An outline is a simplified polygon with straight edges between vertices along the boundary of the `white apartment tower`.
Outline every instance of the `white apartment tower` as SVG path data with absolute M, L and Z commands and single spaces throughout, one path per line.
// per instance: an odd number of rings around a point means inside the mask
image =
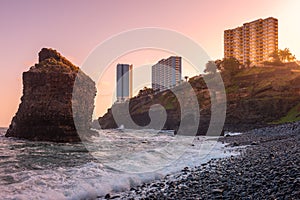
M 181 82 L 182 76 L 181 61 L 181 57 L 175 56 L 168 57 L 170 58 L 160 60 L 158 63 L 152 66 L 152 88 L 155 90 L 163 91 L 164 90 L 169 89 L 177 85 Z

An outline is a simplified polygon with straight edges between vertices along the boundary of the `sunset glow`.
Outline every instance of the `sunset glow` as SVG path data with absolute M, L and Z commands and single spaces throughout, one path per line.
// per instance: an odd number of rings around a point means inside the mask
M 0 102 L 0 126 L 7 127 L 18 108 L 22 91 L 22 73 L 30 68 L 37 60 L 37 54 L 42 47 L 50 47 L 56 49 L 76 65 L 80 66 L 92 50 L 99 44 L 114 35 L 130 29 L 148 27 L 156 27 L 170 29 L 181 33 L 189 37 L 202 46 L 212 59 L 223 59 L 223 30 L 234 28 L 245 22 L 251 21 L 259 18 L 274 17 L 278 19 L 279 29 L 279 48 L 289 48 L 299 61 L 300 55 L 300 29 L 298 25 L 300 17 L 300 2 L 296 0 L 282 1 L 278 0 L 250 1 L 240 1 L 234 0 L 224 1 L 212 0 L 214 1 L 198 0 L 185 2 L 179 1 L 140 1 L 136 0 L 128 1 L 78 1 L 44 1 L 30 0 L 26 1 L 2 0 L 0 4 L 0 24 L 1 30 L 0 45 L 0 67 L 0 91 L 2 95 Z M 115 78 L 114 65 L 119 62 L 129 63 L 135 66 L 152 65 L 162 58 L 171 55 L 167 53 L 150 51 L 135 52 L 121 57 L 113 62 L 102 82 L 97 83 L 99 89 L 96 103 L 106 105 L 97 111 L 96 115 L 103 114 L 112 101 L 112 93 L 115 86 Z M 198 74 L 185 62 L 183 68 L 183 75 L 193 76 Z M 150 81 L 150 72 L 148 77 L 142 77 Z

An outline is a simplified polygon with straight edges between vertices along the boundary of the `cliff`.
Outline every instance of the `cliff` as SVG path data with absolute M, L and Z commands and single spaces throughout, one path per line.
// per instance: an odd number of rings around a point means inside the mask
M 300 67 L 296 64 L 285 66 L 279 66 L 257 67 L 242 69 L 234 75 L 224 72 L 221 73 L 224 83 L 226 92 L 227 100 L 226 120 L 225 121 L 224 130 L 235 131 L 242 131 L 274 124 L 295 121 L 300 119 Z M 164 129 L 177 129 L 181 122 L 180 117 L 180 107 L 174 95 L 171 91 L 165 91 L 155 94 L 151 94 L 144 96 L 138 96 L 131 99 L 129 103 L 129 111 L 134 121 L 141 126 L 145 125 L 150 122 L 148 111 L 152 104 L 161 104 L 167 110 L 167 121 L 164 126 Z M 211 119 L 211 104 L 210 93 L 204 81 L 203 76 L 197 76 L 190 79 L 189 82 L 197 96 L 200 112 L 200 120 L 198 134 L 202 135 L 206 133 L 207 128 Z M 100 125 L 102 129 L 118 127 L 117 126 L 110 108 L 106 114 L 98 119 Z M 186 103 L 188 106 L 189 95 L 191 91 L 186 91 L 185 82 L 173 89 L 186 93 Z M 205 80 L 209 81 L 214 79 L 214 75 L 206 75 Z M 122 104 L 115 104 L 112 108 L 122 106 Z M 122 113 L 117 114 L 122 116 Z
M 77 142 L 81 141 L 77 131 L 85 132 L 84 137 L 88 137 L 93 134 L 90 130 L 94 105 L 94 99 L 96 92 L 95 83 L 77 67 L 53 49 L 49 49 L 43 48 L 39 53 L 39 62 L 30 68 L 29 71 L 23 73 L 23 95 L 17 113 L 13 118 L 5 137 L 14 137 L 32 140 L 63 142 Z M 75 125 L 73 116 L 82 121 Z M 78 87 L 74 88 L 75 79 L 77 82 Z M 73 94 L 77 95 L 72 97 Z
M 263 126 L 281 123 L 292 122 L 298 120 L 296 116 L 292 117 L 289 117 L 292 110 L 298 109 L 300 115 L 299 105 L 300 101 L 300 67 L 296 64 L 293 65 L 279 66 L 259 67 L 242 70 L 229 80 L 225 80 L 227 97 L 228 97 L 226 122 L 225 123 L 225 128 L 231 130 L 246 130 Z

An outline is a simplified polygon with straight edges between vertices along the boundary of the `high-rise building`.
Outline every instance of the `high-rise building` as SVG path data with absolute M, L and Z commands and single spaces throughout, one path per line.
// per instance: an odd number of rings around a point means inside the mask
M 170 58 L 160 60 L 158 63 L 152 66 L 152 88 L 155 90 L 159 90 L 161 91 L 172 88 L 181 82 L 182 75 L 181 64 L 181 57 L 175 56 L 168 57 Z
M 116 86 L 117 84 L 117 102 L 122 102 L 127 100 L 132 97 L 132 65 L 126 64 L 117 64 L 117 68 L 116 70 L 117 76 L 116 82 L 117 80 Z
M 248 23 L 244 23 L 243 26 L 234 29 L 224 30 L 224 58 L 228 58 L 233 57 L 237 59 L 240 63 L 245 64 L 249 63 L 249 60 L 253 64 L 258 64 L 270 60 L 270 54 L 278 50 L 278 19 L 271 17 L 264 19 L 259 19 Z

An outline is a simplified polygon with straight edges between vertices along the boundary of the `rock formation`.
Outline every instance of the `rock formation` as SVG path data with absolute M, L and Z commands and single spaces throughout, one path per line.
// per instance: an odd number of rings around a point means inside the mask
M 96 92 L 95 83 L 77 67 L 61 55 L 56 50 L 44 48 L 39 53 L 39 62 L 31 67 L 29 71 L 23 73 L 23 95 L 17 113 L 13 118 L 6 135 L 8 137 L 14 137 L 42 141 L 69 142 L 79 142 L 83 138 L 89 136 L 94 133 L 90 130 L 94 105 L 94 99 Z M 84 137 L 79 137 L 77 131 L 84 133 Z M 76 87 L 73 86 L 76 79 Z M 76 117 L 76 127 L 74 122 Z
M 168 90 L 155 94 L 149 94 L 145 95 L 137 96 L 131 99 L 129 105 L 129 112 L 131 116 L 133 121 L 141 128 L 145 127 L 148 128 L 157 129 L 154 123 L 152 127 L 148 127 L 152 119 L 150 117 L 149 111 L 152 106 L 158 104 L 162 105 L 165 108 L 167 116 L 163 129 L 170 130 L 174 130 L 178 131 L 178 127 L 182 124 L 188 125 L 190 127 L 185 127 L 185 132 L 181 135 L 195 135 L 194 131 L 189 131 L 188 129 L 199 125 L 199 121 L 194 121 L 194 112 L 188 112 L 187 109 L 194 109 L 190 107 L 191 100 L 189 96 L 191 94 L 190 87 L 186 87 L 186 83 L 181 84 L 183 85 L 178 86 L 172 91 Z M 122 107 L 125 105 L 122 103 L 117 103 L 112 106 L 112 108 L 108 109 L 107 113 L 103 116 L 98 119 L 100 125 L 102 129 L 109 129 L 116 128 L 121 124 L 117 124 L 115 120 L 117 118 L 122 118 L 122 116 L 126 116 L 126 114 L 122 113 Z M 209 109 L 211 105 L 206 105 L 210 103 L 209 99 L 207 102 L 203 102 L 203 108 L 205 105 L 208 109 L 201 111 L 201 115 L 200 119 L 201 121 L 200 126 L 198 129 L 198 135 L 200 134 L 204 135 L 207 131 L 210 119 L 210 115 L 206 113 Z M 173 92 L 182 95 L 180 96 L 186 97 L 185 100 L 184 105 L 180 105 L 176 96 Z M 198 93 L 200 99 L 205 96 L 209 97 L 208 90 L 206 89 Z M 125 124 L 125 128 L 135 128 L 134 126 L 132 127 Z M 181 108 L 185 112 L 183 117 L 181 115 Z M 119 111 L 113 114 L 112 109 Z

